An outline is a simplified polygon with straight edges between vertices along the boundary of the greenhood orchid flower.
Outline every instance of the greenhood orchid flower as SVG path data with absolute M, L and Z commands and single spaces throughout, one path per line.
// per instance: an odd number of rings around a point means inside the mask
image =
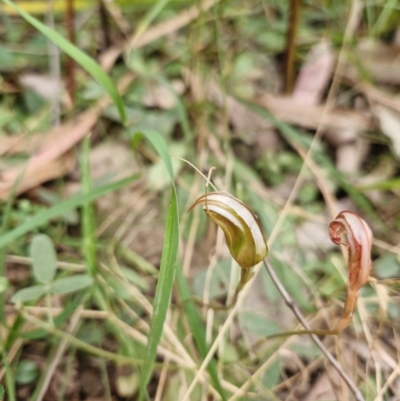
M 236 300 L 237 295 L 246 283 L 252 278 L 253 274 L 250 269 L 261 261 L 266 257 L 268 250 L 266 242 L 260 226 L 255 216 L 245 204 L 227 192 L 218 191 L 205 194 L 196 200 L 189 210 L 200 204 L 202 204 L 207 216 L 217 224 L 224 231 L 227 246 L 232 256 L 241 268 L 241 279 L 235 293 L 234 300 Z

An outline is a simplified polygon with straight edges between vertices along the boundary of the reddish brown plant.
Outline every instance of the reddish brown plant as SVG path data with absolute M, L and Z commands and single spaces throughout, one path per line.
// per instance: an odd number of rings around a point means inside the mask
M 339 333 L 350 324 L 359 294 L 361 287 L 365 285 L 368 280 L 371 267 L 371 261 L 372 233 L 367 223 L 355 213 L 348 211 L 342 211 L 337 216 L 329 225 L 329 234 L 332 241 L 336 244 L 343 244 L 347 246 L 349 250 L 348 263 L 348 275 L 349 279 L 347 296 L 343 313 L 336 325 L 334 331 Z M 344 243 L 341 238 L 344 233 L 348 240 Z

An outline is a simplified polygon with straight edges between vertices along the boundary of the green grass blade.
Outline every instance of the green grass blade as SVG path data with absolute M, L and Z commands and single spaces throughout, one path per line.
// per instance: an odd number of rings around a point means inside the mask
M 126 121 L 126 116 L 123 101 L 116 87 L 110 78 L 100 66 L 90 57 L 63 37 L 57 32 L 45 25 L 37 19 L 20 8 L 10 0 L 1 0 L 6 4 L 16 10 L 22 18 L 23 18 L 56 45 L 64 52 L 78 63 L 83 68 L 103 87 L 113 100 L 119 112 L 121 120 L 124 124 Z
M 93 206 L 93 202 L 88 202 L 82 206 L 82 232 L 83 236 L 82 243 L 82 250 L 85 257 L 86 267 L 87 271 L 90 275 L 94 276 L 96 272 L 96 256 L 95 219 Z M 90 150 L 90 136 L 85 136 L 82 143 L 81 166 L 81 176 L 82 192 L 89 195 L 92 191 L 92 181 L 91 177 L 89 156 Z
M 0 236 L 0 249 L 1 249 L 8 245 L 29 232 L 45 224 L 54 218 L 62 215 L 68 211 L 91 202 L 105 194 L 124 187 L 138 178 L 138 174 L 116 182 L 114 182 L 95 189 L 89 194 L 84 194 L 80 193 L 63 202 L 59 203 L 53 207 L 38 213 L 34 216 L 17 227 Z
M 157 0 L 152 6 L 138 25 L 137 31 L 136 31 L 138 35 L 142 33 L 147 30 L 147 29 L 163 9 L 169 2 L 171 0 Z
M 153 313 L 144 360 L 144 364 L 142 370 L 140 392 L 139 400 L 142 400 L 152 373 L 158 345 L 160 340 L 171 296 L 176 266 L 176 259 L 179 241 L 178 228 L 179 223 L 178 220 L 177 201 L 175 193 L 172 194 L 167 218 L 165 235 L 159 274 L 153 305 Z
M 168 149 L 164 140 L 157 132 L 145 131 L 140 133 L 145 136 L 150 141 L 164 161 L 172 183 L 172 191 L 169 209 L 167 217 L 164 241 L 159 274 L 153 305 L 153 312 L 145 355 L 141 378 L 139 400 L 142 400 L 146 392 L 146 388 L 151 376 L 157 352 L 157 348 L 160 340 L 171 296 L 175 272 L 179 241 L 179 218 L 177 198 L 174 182 L 174 176 L 171 161 L 168 153 Z
M 172 165 L 167 146 L 163 137 L 158 133 L 154 131 L 148 130 L 142 130 L 136 133 L 133 137 L 134 142 L 137 135 L 142 135 L 146 137 L 149 142 L 153 145 L 157 152 L 164 162 L 171 180 L 172 186 L 175 192 L 174 174 Z
M 1 224 L 0 231 L 0 235 L 7 232 L 9 226 L 12 210 L 13 203 L 15 198 L 15 189 L 19 184 L 20 178 L 18 178 L 14 184 L 11 193 L 6 202 L 2 208 Z M 7 277 L 5 276 L 6 268 L 5 254 L 5 250 L 0 250 L 0 280 L 7 283 Z M 5 292 L 0 291 L 0 322 L 4 324 L 6 319 L 4 307 L 5 305 Z
M 12 401 L 16 401 L 15 388 L 14 375 L 11 368 L 5 353 L 5 350 L 2 343 L 0 345 L 2 349 L 1 354 L 2 352 L 2 360 L 5 371 L 5 377 L 6 393 L 8 397 L 7 400 Z
M 363 185 L 356 186 L 355 189 L 360 192 L 370 190 L 395 190 L 399 188 L 400 186 L 400 178 L 390 178 L 392 179 L 382 180 L 374 183 Z
M 185 313 L 185 315 L 188 321 L 191 332 L 193 335 L 200 354 L 203 359 L 206 357 L 209 349 L 206 343 L 206 332 L 201 318 L 196 307 L 192 301 L 191 302 L 192 296 L 188 285 L 181 269 L 177 269 L 176 279 L 179 292 Z M 227 398 L 219 380 L 216 364 L 214 359 L 212 359 L 207 367 L 208 372 L 210 375 L 213 385 L 220 395 L 223 401 L 227 399 Z

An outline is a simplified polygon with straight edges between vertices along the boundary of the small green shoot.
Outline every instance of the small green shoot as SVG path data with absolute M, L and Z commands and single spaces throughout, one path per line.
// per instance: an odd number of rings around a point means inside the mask
M 37 299 L 43 295 L 60 294 L 64 294 L 81 290 L 89 286 L 93 283 L 93 279 L 89 276 L 85 274 L 76 275 L 71 277 L 65 277 L 54 280 L 57 268 L 57 260 L 54 246 L 50 238 L 44 234 L 39 234 L 34 237 L 30 246 L 30 254 L 32 261 L 33 274 L 36 280 L 39 284 L 17 291 L 13 296 L 11 302 L 25 302 Z

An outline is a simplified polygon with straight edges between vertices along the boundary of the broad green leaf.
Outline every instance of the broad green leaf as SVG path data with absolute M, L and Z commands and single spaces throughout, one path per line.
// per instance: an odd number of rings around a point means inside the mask
M 53 282 L 50 287 L 53 294 L 66 294 L 72 292 L 78 291 L 89 286 L 93 284 L 93 279 L 89 275 L 84 274 L 80 275 L 73 275 L 75 276 L 61 278 Z
M 262 313 L 258 313 L 247 311 L 243 311 L 245 312 L 240 313 L 239 318 L 240 323 L 243 329 L 250 332 L 260 336 L 267 336 L 278 333 L 280 332 L 280 328 L 276 321 L 271 319 L 266 318 Z
M 29 232 L 45 224 L 55 217 L 62 215 L 68 211 L 92 201 L 109 192 L 122 188 L 138 178 L 135 174 L 134 176 L 94 189 L 90 194 L 84 194 L 80 193 L 63 202 L 61 202 L 54 206 L 46 210 L 40 212 L 14 229 L 0 236 L 0 249 L 1 249 L 8 245 Z
M 121 117 L 121 121 L 125 124 L 126 118 L 123 101 L 111 79 L 103 69 L 89 56 L 67 40 L 57 32 L 45 25 L 37 19 L 20 8 L 10 0 L 1 0 L 6 4 L 16 10 L 20 15 L 24 19 L 44 35 L 51 41 L 56 44 L 59 48 L 73 59 L 83 68 L 107 91 L 117 108 Z
M 38 298 L 45 294 L 46 290 L 46 286 L 42 285 L 37 285 L 31 287 L 25 288 L 18 291 L 12 296 L 11 301 L 12 302 L 24 302 L 37 299 Z
M 30 360 L 24 359 L 19 362 L 15 375 L 15 378 L 16 382 L 23 385 L 31 383 L 38 375 L 39 373 L 38 367 L 36 363 Z
M 139 400 L 142 400 L 145 394 L 147 385 L 151 377 L 157 352 L 157 348 L 160 340 L 170 300 L 175 272 L 179 241 L 179 218 L 177 198 L 174 182 L 174 176 L 171 162 L 166 144 L 163 138 L 156 132 L 143 131 L 141 133 L 150 141 L 164 161 L 172 183 L 172 191 L 169 209 L 167 217 L 164 241 L 159 274 L 153 305 L 153 312 L 143 366 L 142 371 Z
M 57 266 L 56 268 L 57 259 L 55 249 L 52 241 L 48 235 L 44 234 L 40 234 L 33 237 L 30 247 L 30 255 L 32 259 L 33 271 L 35 277 L 40 283 L 47 284 L 53 281 L 56 272 Z
M 204 359 L 208 353 L 208 347 L 206 341 L 206 333 L 204 325 L 196 307 L 193 302 L 190 302 L 192 295 L 188 285 L 181 269 L 177 269 L 177 283 L 179 292 L 185 313 L 185 315 L 188 321 L 191 332 L 193 335 L 201 357 Z M 215 359 L 211 359 L 207 367 L 207 369 L 210 375 L 213 385 L 220 395 L 223 401 L 227 399 L 227 398 L 219 380 Z
M 273 387 L 278 384 L 280 376 L 280 360 L 276 359 L 269 367 L 265 372 L 262 377 L 262 383 L 267 389 L 271 389 Z
M 378 259 L 379 260 L 374 261 L 374 270 L 377 274 L 380 279 L 384 279 L 398 276 L 400 268 L 400 264 L 398 258 L 395 254 L 391 253 L 386 253 Z

